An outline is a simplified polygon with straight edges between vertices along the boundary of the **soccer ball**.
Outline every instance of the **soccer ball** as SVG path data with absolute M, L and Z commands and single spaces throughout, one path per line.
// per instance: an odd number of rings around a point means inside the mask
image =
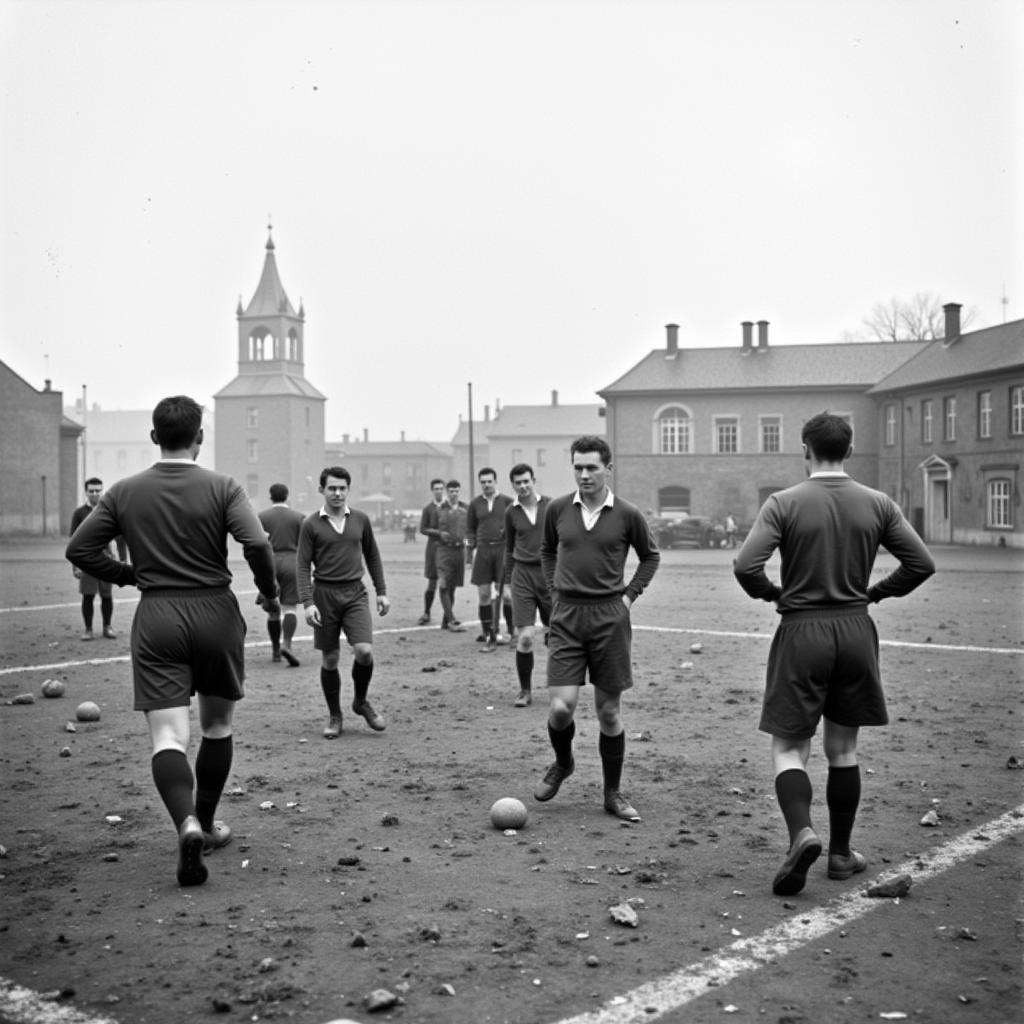
M 490 818 L 494 827 L 501 830 L 522 828 L 527 822 L 527 808 L 519 799 L 508 797 L 495 801 L 490 810 Z
M 100 720 L 101 715 L 99 706 L 93 702 L 89 701 L 84 701 L 76 708 L 76 716 L 79 721 L 86 722 L 92 722 Z
M 58 698 L 63 696 L 65 692 L 65 685 L 61 680 L 55 679 L 47 679 L 42 683 L 41 690 L 43 696 L 49 698 Z

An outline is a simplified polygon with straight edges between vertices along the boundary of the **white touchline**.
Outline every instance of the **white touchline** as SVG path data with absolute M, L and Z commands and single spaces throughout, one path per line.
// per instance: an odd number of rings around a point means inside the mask
M 18 985 L 6 979 L 0 978 L 0 1016 L 13 1024 L 118 1024 L 113 1018 L 93 1016 L 71 1005 L 55 1001 L 56 997 L 43 995 Z
M 860 889 L 807 912 L 797 911 L 791 919 L 751 937 L 739 940 L 719 952 L 610 1000 L 597 1010 L 563 1019 L 556 1024 L 637 1024 L 650 1021 L 679 1008 L 713 989 L 719 992 L 721 985 L 765 967 L 805 945 L 882 906 L 892 906 L 892 900 L 864 897 L 862 884 Z M 927 853 L 920 854 L 885 872 L 872 881 L 881 881 L 905 874 L 911 876 L 915 884 L 925 882 L 967 859 L 1024 830 L 1024 808 L 1024 804 Z

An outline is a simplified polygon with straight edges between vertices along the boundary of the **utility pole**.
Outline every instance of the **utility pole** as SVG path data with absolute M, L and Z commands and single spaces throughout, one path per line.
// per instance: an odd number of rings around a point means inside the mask
M 474 438 L 473 415 L 472 388 L 472 382 L 467 382 L 468 396 L 469 436 L 469 481 L 467 487 L 467 493 L 471 499 L 473 492 L 474 466 Z
M 83 383 L 82 388 L 82 477 L 81 486 L 84 490 L 85 481 L 88 477 L 87 460 L 87 439 L 86 428 L 87 406 L 87 387 Z

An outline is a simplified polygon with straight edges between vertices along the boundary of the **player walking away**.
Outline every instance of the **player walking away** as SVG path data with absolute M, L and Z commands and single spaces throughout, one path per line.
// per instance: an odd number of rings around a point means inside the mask
M 481 628 L 481 636 L 477 639 L 485 644 L 485 652 L 494 652 L 499 641 L 504 574 L 503 563 L 505 547 L 505 511 L 513 499 L 497 492 L 495 469 L 486 466 L 477 473 L 482 492 L 469 503 L 467 514 L 467 544 L 472 561 L 471 584 L 477 587 Z M 512 630 L 511 602 L 506 594 L 509 606 L 507 615 L 509 634 Z
M 437 523 L 437 513 L 445 498 L 445 484 L 442 479 L 436 478 L 431 481 L 432 500 L 423 507 L 418 531 L 427 538 L 424 560 L 424 575 L 428 583 L 424 594 L 424 611 L 417 621 L 417 625 L 427 625 L 431 620 L 431 612 L 437 586 L 437 561 L 436 556 L 439 540 L 439 531 Z
M 233 761 L 233 706 L 243 695 L 245 622 L 230 586 L 232 578 L 227 561 L 227 535 L 239 542 L 269 612 L 277 603 L 272 547 L 241 486 L 233 479 L 198 466 L 194 463 L 203 439 L 201 407 L 190 397 L 164 398 L 154 409 L 152 439 L 161 449 L 160 459 L 149 469 L 114 484 L 70 539 L 65 556 L 84 572 L 119 585 L 135 584 L 142 594 L 130 633 L 135 709 L 145 712 L 152 744 L 152 771 L 156 788 L 174 823 L 178 844 L 177 880 L 182 887 L 203 884 L 208 873 L 202 856 L 230 842 L 231 828 L 213 818 Z M 190 738 L 190 697 L 197 693 L 202 737 L 192 771 L 186 755 Z M 133 564 L 118 561 L 109 554 L 109 543 L 120 534 L 127 541 Z
M 829 815 L 828 878 L 843 880 L 866 869 L 867 859 L 849 846 L 862 789 L 856 750 L 859 727 L 886 725 L 888 718 L 879 670 L 877 632 L 867 605 L 909 593 L 933 574 L 935 565 L 927 549 L 890 497 L 851 480 L 843 466 L 852 453 L 852 430 L 843 418 L 822 412 L 803 426 L 802 439 L 807 481 L 769 496 L 735 559 L 733 572 L 749 596 L 776 603 L 781 618 L 769 654 L 760 730 L 770 734 L 776 795 L 789 832 L 790 849 L 773 882 L 773 893 L 788 896 L 802 891 L 808 870 L 821 853 L 822 843 L 811 823 L 812 786 L 806 768 L 818 720 L 824 719 L 823 748 L 828 764 L 826 799 Z M 872 567 L 880 545 L 899 560 L 899 567 L 879 582 L 870 584 Z M 781 584 L 770 581 L 763 566 L 777 548 L 781 555 Z
M 550 500 L 536 492 L 533 468 L 525 463 L 517 463 L 510 472 L 510 480 L 516 496 L 505 512 L 505 531 L 504 581 L 511 598 L 516 639 L 516 668 L 520 691 L 514 703 L 514 707 L 528 707 L 532 702 L 533 646 L 537 614 L 546 628 L 550 623 L 551 599 L 541 566 L 541 541 L 545 513 Z
M 604 438 L 584 435 L 573 442 L 570 451 L 577 487 L 575 493 L 551 500 L 545 515 L 540 549 L 542 570 L 552 597 L 547 674 L 549 697 L 548 734 L 556 759 L 533 794 L 538 801 L 549 801 L 575 769 L 572 747 L 575 732 L 574 715 L 581 687 L 589 674 L 600 732 L 599 747 L 603 773 L 605 810 L 621 819 L 636 822 L 641 818 L 619 790 L 625 752 L 625 738 L 620 706 L 622 692 L 632 686 L 630 607 L 653 579 L 661 558 L 641 510 L 612 494 L 609 484 L 613 456 Z M 628 585 L 624 581 L 624 567 L 631 548 L 640 560 Z
M 290 667 L 298 667 L 301 663 L 291 648 L 297 622 L 298 589 L 297 585 L 296 556 L 300 531 L 305 516 L 287 505 L 289 491 L 286 485 L 277 482 L 269 487 L 271 506 L 259 513 L 259 519 L 270 540 L 274 553 L 275 567 L 281 606 L 274 612 L 267 612 L 267 629 L 272 645 L 272 661 L 279 662 L 284 658 Z
M 385 718 L 368 702 L 367 695 L 374 668 L 371 616 L 367 591 L 363 583 L 364 563 L 375 589 L 377 612 L 383 616 L 389 612 L 382 562 L 369 517 L 347 504 L 352 475 L 344 467 L 328 467 L 320 473 L 319 491 L 325 497 L 322 509 L 306 517 L 301 527 L 297 559 L 298 590 L 307 623 L 314 628 L 314 645 L 321 653 L 320 681 L 330 716 L 322 735 L 329 740 L 339 737 L 343 726 L 340 702 L 340 636 L 342 629 L 354 651 L 351 673 L 354 687 L 353 712 L 363 717 L 371 729 L 382 732 L 386 726 Z
M 453 612 L 457 587 L 463 586 L 467 554 L 466 537 L 467 505 L 459 500 L 461 485 L 459 481 L 452 479 L 445 484 L 446 498 L 437 511 L 438 543 L 436 558 L 438 585 L 438 596 L 442 606 L 442 616 L 441 629 L 456 632 L 464 632 L 464 628 Z
M 81 611 L 84 628 L 81 637 L 82 641 L 91 641 L 93 637 L 94 604 L 96 593 L 100 594 L 102 637 L 112 639 L 117 636 L 112 629 L 113 600 L 111 583 L 82 572 L 78 567 L 73 567 L 73 575 L 78 579 L 81 598 Z M 103 481 L 95 476 L 85 481 L 86 503 L 76 508 L 71 517 L 69 535 L 73 535 L 77 529 L 98 504 L 103 492 Z M 118 537 L 111 543 L 110 554 L 114 558 L 115 549 L 119 560 L 125 560 L 126 554 L 123 538 Z

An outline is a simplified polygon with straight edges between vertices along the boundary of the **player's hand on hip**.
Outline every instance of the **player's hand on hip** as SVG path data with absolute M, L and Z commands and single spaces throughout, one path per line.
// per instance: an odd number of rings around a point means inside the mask
M 628 595 L 624 594 L 622 596 L 622 601 L 628 611 L 633 603 L 631 598 Z
M 386 615 L 390 609 L 390 603 L 389 598 L 385 595 L 378 595 L 376 598 L 376 606 L 379 614 L 382 616 Z

